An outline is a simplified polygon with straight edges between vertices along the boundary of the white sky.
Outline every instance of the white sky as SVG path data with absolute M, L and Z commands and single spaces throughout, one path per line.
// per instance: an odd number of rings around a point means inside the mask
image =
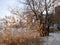
M 0 0 L 0 18 L 2 18 L 6 15 L 10 15 L 11 13 L 9 11 L 10 6 L 12 8 L 18 7 L 17 6 L 18 4 L 21 8 L 24 6 L 22 4 L 18 3 L 18 0 Z M 21 1 L 22 1 L 23 0 L 21 0 Z M 59 2 L 59 4 L 60 4 L 60 3 Z M 19 5 L 19 4 L 20 4 L 21 5 Z
M 10 15 L 11 13 L 10 14 L 9 9 L 10 7 L 13 8 L 17 7 L 18 4 L 19 6 L 19 4 L 17 0 L 0 0 L 0 18 L 2 18 L 6 15 Z M 21 7 L 23 6 L 21 5 L 20 5 Z

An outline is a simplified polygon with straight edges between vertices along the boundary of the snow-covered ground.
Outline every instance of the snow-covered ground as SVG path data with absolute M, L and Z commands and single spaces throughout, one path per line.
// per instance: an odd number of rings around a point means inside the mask
M 58 33 L 50 33 L 50 36 L 48 37 L 43 37 L 43 42 L 44 40 L 43 45 L 60 45 L 60 32 L 56 32 Z

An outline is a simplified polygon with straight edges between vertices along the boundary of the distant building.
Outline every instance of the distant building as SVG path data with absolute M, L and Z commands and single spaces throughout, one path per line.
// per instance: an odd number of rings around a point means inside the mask
M 55 12 L 54 19 L 53 23 L 54 21 L 54 27 L 57 28 L 55 27 L 60 28 L 60 6 L 56 6 L 58 7 L 55 7 Z
M 60 24 L 60 6 L 59 6 L 55 8 L 55 12 L 54 19 L 54 23 Z

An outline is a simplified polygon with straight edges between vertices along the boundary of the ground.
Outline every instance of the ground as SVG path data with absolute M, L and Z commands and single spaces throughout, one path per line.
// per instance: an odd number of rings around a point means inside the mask
M 43 37 L 43 41 L 45 41 L 43 45 L 60 45 L 60 32 L 55 32 L 57 33 L 50 33 L 50 36 L 48 37 Z

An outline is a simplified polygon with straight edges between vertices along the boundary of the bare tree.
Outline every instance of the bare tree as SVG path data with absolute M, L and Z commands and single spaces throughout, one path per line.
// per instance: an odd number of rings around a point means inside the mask
M 30 29 L 33 28 L 32 30 L 38 30 L 41 34 L 42 35 L 49 35 L 49 30 L 50 24 L 51 24 L 53 20 L 52 21 L 52 17 L 54 13 L 54 9 L 58 1 L 56 0 L 22 0 L 24 1 L 19 0 L 20 3 L 24 4 L 25 8 L 23 8 L 27 10 L 23 12 L 23 15 L 21 20 L 27 20 L 27 24 L 26 25 L 27 27 L 30 26 Z M 19 9 L 15 11 L 14 12 L 14 8 L 11 12 L 16 15 L 19 15 L 21 18 L 20 10 Z M 23 16 L 26 15 L 25 17 Z M 49 14 L 49 12 L 50 12 L 50 13 Z M 46 14 L 43 14 L 44 13 Z M 35 28 L 35 26 L 36 26 L 36 27 Z M 39 29 L 36 29 L 37 28 Z
M 35 15 L 36 19 L 35 19 L 37 22 L 40 21 L 39 24 L 40 22 L 40 26 L 43 25 L 40 29 L 41 30 L 42 28 L 42 33 L 47 30 L 48 35 L 47 33 L 48 36 L 49 34 L 49 29 L 51 22 L 52 24 L 52 19 L 51 18 L 54 12 L 54 7 L 56 4 L 57 0 L 26 0 L 23 2 L 20 1 L 20 3 L 24 4 L 28 7 L 27 8 L 26 7 L 27 11 L 34 13 L 34 16 L 31 17 L 34 17 Z M 49 11 L 52 12 L 50 16 L 49 14 Z M 46 14 L 45 15 L 43 14 L 44 12 L 44 10 Z M 51 19 L 51 20 L 50 21 L 50 19 Z M 43 33 L 43 35 L 44 35 L 44 34 Z

